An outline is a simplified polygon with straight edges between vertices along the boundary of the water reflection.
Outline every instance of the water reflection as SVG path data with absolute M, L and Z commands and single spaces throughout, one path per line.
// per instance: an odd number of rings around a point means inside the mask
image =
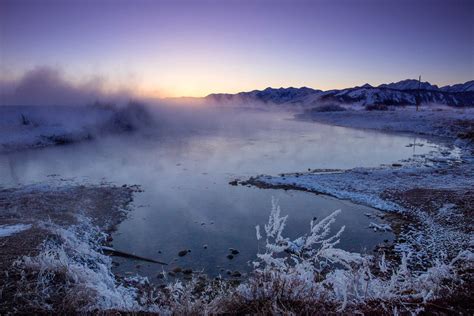
M 248 261 L 254 259 L 258 248 L 254 226 L 267 222 L 272 195 L 278 198 L 284 214 L 289 214 L 287 233 L 292 238 L 309 230 L 309 221 L 314 217 L 322 218 L 336 209 L 343 209 L 333 229 L 347 225 L 339 246 L 350 251 L 369 251 L 377 244 L 390 237 L 389 233 L 375 233 L 367 227 L 372 220 L 362 214 L 375 210 L 332 198 L 308 193 L 229 186 L 228 182 L 236 177 L 241 178 L 263 173 L 274 174 L 318 168 L 344 168 L 374 166 L 411 157 L 414 149 L 405 145 L 412 143 L 412 138 L 290 120 L 287 114 L 252 113 L 213 125 L 188 130 L 184 133 L 152 133 L 114 137 L 68 146 L 0 155 L 0 175 L 4 185 L 42 181 L 50 174 L 58 174 L 62 177 L 95 182 L 105 179 L 118 184 L 140 184 L 145 191 L 136 195 L 134 210 L 114 235 L 114 246 L 119 249 L 147 257 L 173 262 L 170 268 L 177 266 L 201 270 L 214 275 L 227 270 L 246 270 Z M 119 272 L 136 271 L 154 278 L 160 268 L 153 265 L 143 265 L 138 269 L 135 262 L 119 259 Z M 226 258 L 230 248 L 237 248 L 240 252 L 232 261 Z M 422 154 L 432 149 L 428 146 L 418 146 L 415 153 Z M 177 258 L 178 251 L 190 248 L 191 254 Z M 416 144 L 429 144 L 423 139 L 417 139 Z

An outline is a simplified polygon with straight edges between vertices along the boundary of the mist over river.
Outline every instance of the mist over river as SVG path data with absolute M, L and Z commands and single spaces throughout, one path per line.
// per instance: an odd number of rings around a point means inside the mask
M 378 244 L 393 238 L 389 232 L 375 232 L 368 226 L 372 222 L 380 222 L 380 219 L 368 218 L 364 213 L 379 213 L 374 209 L 329 197 L 306 192 L 278 190 L 229 185 L 230 181 L 262 174 L 276 175 L 281 173 L 305 171 L 309 169 L 343 169 L 357 167 L 375 167 L 381 164 L 392 163 L 434 150 L 435 145 L 424 139 L 366 131 L 293 120 L 290 112 L 264 112 L 246 109 L 222 109 L 180 119 L 161 121 L 167 128 L 148 129 L 139 133 L 109 136 L 75 144 L 0 154 L 0 176 L 2 185 L 30 184 L 53 178 L 83 183 L 111 182 L 118 185 L 139 184 L 144 192 L 136 193 L 132 210 L 113 235 L 113 245 L 116 249 L 171 263 L 165 268 L 166 272 L 178 267 L 202 271 L 211 275 L 225 274 L 229 270 L 250 271 L 249 261 L 254 260 L 259 249 L 263 251 L 256 238 L 255 226 L 267 223 L 272 196 L 279 201 L 283 215 L 289 214 L 286 234 L 295 238 L 308 231 L 310 220 L 316 217 L 320 220 L 337 209 L 343 210 L 334 225 L 334 230 L 345 224 L 346 229 L 341 238 L 340 247 L 348 251 L 369 252 Z M 163 268 L 153 263 L 136 262 L 129 259 L 116 258 L 116 273 L 136 273 L 154 278 Z M 228 260 L 229 248 L 237 249 L 240 253 Z M 178 251 L 191 250 L 186 256 L 178 257 Z M 406 147 L 414 142 L 421 146 Z

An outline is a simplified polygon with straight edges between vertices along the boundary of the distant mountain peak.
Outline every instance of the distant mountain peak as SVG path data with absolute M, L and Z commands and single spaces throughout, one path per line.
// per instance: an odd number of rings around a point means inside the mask
M 439 88 L 443 91 L 450 92 L 465 92 L 474 91 L 474 80 L 472 80 L 461 84 L 457 84 L 449 86 L 450 85 Z
M 401 81 L 393 83 L 386 84 L 382 84 L 377 87 L 382 88 L 386 88 L 400 90 L 419 90 L 417 89 L 426 90 L 433 90 L 438 91 L 439 89 L 438 85 L 433 85 L 428 82 L 421 82 L 421 84 L 418 80 L 414 79 L 406 79 Z

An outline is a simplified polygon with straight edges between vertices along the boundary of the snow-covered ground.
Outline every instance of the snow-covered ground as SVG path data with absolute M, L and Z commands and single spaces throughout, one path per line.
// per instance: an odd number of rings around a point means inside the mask
M 101 109 L 89 107 L 56 107 L 52 106 L 48 107 L 28 106 L 2 106 L 0 109 L 0 151 L 37 147 L 42 147 L 54 144 L 61 140 L 70 142 L 82 140 L 92 137 L 99 124 L 102 124 L 112 116 L 112 112 Z
M 458 134 L 473 128 L 474 112 L 474 108 L 455 108 L 443 106 L 432 105 L 428 106 L 421 106 L 418 112 L 414 106 L 406 107 L 394 107 L 388 111 L 369 111 L 361 110 L 356 106 L 349 106 L 347 111 L 329 112 L 307 112 L 298 116 L 301 119 L 334 125 L 364 129 L 370 129 L 388 132 L 406 133 L 444 137 L 455 139 L 458 138 Z
M 29 224 L 15 224 L 11 225 L 0 225 L 0 238 L 3 237 L 7 237 L 20 232 L 27 230 L 31 228 L 31 225 Z
M 60 145 L 94 139 L 109 133 L 116 133 L 132 131 L 141 128 L 146 128 L 153 119 L 146 106 L 135 102 L 131 102 L 126 106 L 117 106 L 97 103 L 89 106 L 0 106 L 0 152 L 19 150 L 31 148 L 38 148 L 55 145 Z
M 51 305 L 59 304 L 57 300 L 70 295 L 68 302 L 63 308 L 69 304 L 72 312 L 75 299 L 80 298 L 83 304 L 106 309 L 112 304 L 116 307 L 128 305 L 127 296 L 136 293 L 134 289 L 128 290 L 118 285 L 111 271 L 111 259 L 100 252 L 100 246 L 107 242 L 107 232 L 123 219 L 134 192 L 139 188 L 135 186 L 91 185 L 86 183 L 74 184 L 68 181 L 52 181 L 10 188 L 0 188 L 0 268 L 2 272 L 0 279 L 0 311 L 24 313 L 34 310 L 41 311 L 51 310 Z M 59 280 L 63 275 L 66 279 Z
M 337 172 L 331 171 L 327 172 L 319 171 L 306 173 L 286 174 L 277 176 L 263 175 L 251 179 L 248 183 L 281 187 L 285 186 L 308 190 L 317 193 L 325 194 L 388 211 L 403 211 L 403 207 L 385 199 L 382 193 L 392 190 L 406 190 L 415 187 L 438 189 L 443 188 L 447 189 L 466 188 L 474 188 L 474 169 L 471 162 L 461 162 L 457 160 L 449 160 L 445 162 L 435 163 L 427 159 L 425 164 L 415 165 L 411 163 L 406 166 L 384 166 L 377 168 L 356 168 Z
M 472 199 L 472 193 L 474 186 L 474 170 L 472 162 L 456 162 L 451 164 L 439 163 L 419 166 L 367 168 L 359 168 L 337 172 L 323 172 L 299 174 L 288 174 L 280 176 L 259 176 L 246 182 L 261 187 L 299 189 L 330 195 L 339 198 L 374 207 L 382 210 L 402 213 L 407 224 L 403 224 L 397 231 L 399 235 L 394 245 L 397 252 L 402 253 L 409 249 L 417 255 L 411 258 L 417 265 L 432 261 L 434 257 L 446 255 L 451 258 L 461 251 L 472 247 L 472 221 L 462 219 L 472 213 L 472 203 L 465 199 Z M 428 198 L 427 203 L 435 200 L 436 194 L 444 194 L 450 198 L 454 195 L 465 196 L 457 199 L 458 205 L 449 209 L 451 213 L 447 217 L 444 204 L 450 200 L 442 200 L 432 208 L 427 210 L 413 207 L 413 203 L 407 203 L 407 199 L 415 188 L 423 192 L 433 192 L 433 198 Z
M 330 195 L 389 211 L 403 211 L 402 207 L 382 197 L 384 192 L 394 190 L 407 190 L 414 187 L 439 189 L 474 188 L 474 159 L 472 152 L 473 140 L 469 138 L 474 128 L 474 109 L 467 109 L 461 110 L 443 107 L 439 108 L 433 107 L 417 111 L 413 108 L 402 108 L 392 111 L 376 111 L 352 110 L 332 112 L 309 112 L 299 116 L 299 118 L 329 124 L 355 128 L 370 129 L 394 133 L 406 133 L 432 136 L 432 140 L 442 144 L 437 151 L 433 151 L 427 155 L 415 155 L 411 158 L 392 165 L 387 165 L 374 168 L 356 168 L 348 170 L 316 170 L 301 173 L 277 175 L 263 175 L 252 178 L 250 182 L 273 186 L 287 186 Z M 414 154 L 418 145 L 416 142 L 408 145 L 414 148 Z

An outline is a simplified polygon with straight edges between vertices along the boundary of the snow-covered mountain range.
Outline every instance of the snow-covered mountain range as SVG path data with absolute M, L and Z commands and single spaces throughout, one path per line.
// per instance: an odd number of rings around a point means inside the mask
M 396 83 L 382 84 L 376 87 L 366 84 L 365 85 L 346 89 L 323 91 L 305 87 L 299 88 L 278 88 L 280 89 L 269 88 L 247 92 L 242 92 L 235 94 L 212 94 L 207 96 L 205 100 L 223 103 L 247 103 L 256 102 L 282 104 L 289 104 L 312 105 L 316 103 L 332 102 L 346 104 L 352 104 L 364 106 L 371 105 L 405 105 L 428 104 L 440 104 L 459 107 L 470 106 L 474 106 L 474 80 L 461 84 L 457 84 L 450 86 L 439 87 L 428 82 L 419 82 L 413 79 L 407 79 Z

